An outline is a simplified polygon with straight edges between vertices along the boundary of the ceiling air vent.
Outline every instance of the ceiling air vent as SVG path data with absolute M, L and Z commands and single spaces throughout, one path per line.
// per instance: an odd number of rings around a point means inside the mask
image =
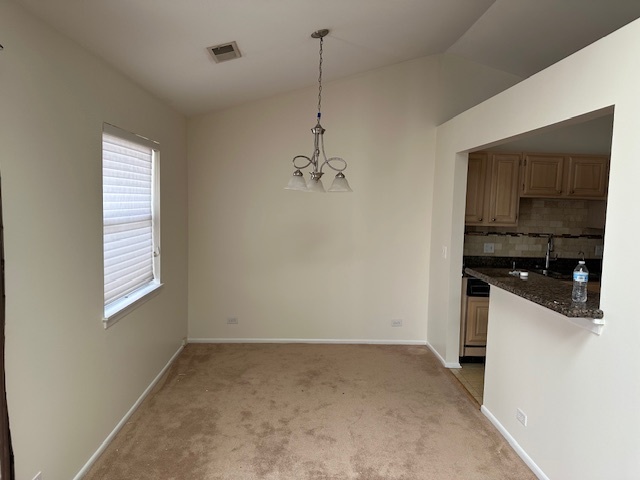
M 235 41 L 219 45 L 208 47 L 208 50 L 211 55 L 216 63 L 218 63 L 242 57 L 241 54 Z

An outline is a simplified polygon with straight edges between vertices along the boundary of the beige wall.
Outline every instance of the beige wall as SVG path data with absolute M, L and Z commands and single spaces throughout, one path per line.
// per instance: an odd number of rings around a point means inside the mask
M 520 79 L 449 55 L 417 59 L 323 85 L 323 117 L 327 156 L 343 156 L 349 163 L 346 174 L 355 193 L 314 195 L 282 190 L 293 170 L 291 160 L 294 155 L 311 153 L 317 90 L 313 87 L 189 120 L 189 336 L 193 339 L 299 339 L 425 342 L 428 301 L 429 250 L 434 172 L 435 125 L 441 120 L 487 98 Z M 392 319 L 403 319 L 402 328 L 391 328 Z M 327 188 L 334 176 L 329 172 L 323 179 Z M 226 325 L 227 318 L 238 318 L 238 325 Z
M 580 116 L 595 111 L 610 113 L 609 106 L 615 106 L 615 111 L 600 305 L 606 322 L 603 334 L 598 336 L 572 325 L 555 325 L 562 320 L 542 309 L 533 310 L 526 301 L 518 298 L 507 301 L 499 294 L 490 301 L 485 410 L 496 419 L 548 477 L 566 479 L 635 478 L 640 470 L 640 436 L 640 414 L 636 404 L 640 394 L 640 358 L 635 353 L 640 333 L 634 287 L 634 273 L 628 266 L 640 228 L 636 211 L 628 207 L 637 194 L 637 180 L 640 176 L 640 163 L 634 160 L 640 153 L 640 138 L 637 133 L 640 101 L 636 80 L 640 74 L 636 45 L 640 44 L 640 22 L 636 21 L 570 57 L 455 118 L 438 129 L 434 203 L 452 206 L 441 211 L 434 210 L 431 248 L 428 340 L 448 362 L 458 360 L 460 269 L 462 258 L 466 172 L 466 155 L 457 153 L 480 148 L 489 148 L 502 141 L 552 124 L 577 121 Z M 514 422 L 517 407 L 529 414 L 530 427 L 523 428 Z M 444 246 L 451 255 L 441 255 Z M 527 347 L 518 349 L 521 339 Z
M 7 296 L 6 353 L 8 402 L 18 478 L 30 480 L 40 470 L 46 480 L 73 478 L 176 351 L 187 331 L 186 154 L 186 120 L 12 3 L 2 0 L 0 4 L 0 31 L 5 49 L 0 54 L 0 173 L 2 177 Z M 160 294 L 106 331 L 102 324 L 102 261 L 101 128 L 105 121 L 160 141 L 161 148 L 163 280 L 166 284 Z
M 311 88 L 189 120 L 189 334 L 191 338 L 246 338 L 329 339 L 399 341 L 424 341 L 426 333 L 428 254 L 430 232 L 439 58 L 432 56 L 323 85 L 323 116 L 327 156 L 343 156 L 349 163 L 346 173 L 354 194 L 309 194 L 283 190 L 293 170 L 291 160 L 295 154 L 311 154 L 317 90 Z M 403 328 L 391 328 L 391 319 L 403 319 Z M 225 325 L 228 317 L 238 317 L 238 325 Z M 328 173 L 323 180 L 328 188 L 334 175 Z

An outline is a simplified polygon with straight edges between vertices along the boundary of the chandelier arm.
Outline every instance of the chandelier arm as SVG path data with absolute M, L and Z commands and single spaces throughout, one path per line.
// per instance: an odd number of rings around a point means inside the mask
M 347 161 L 339 157 L 332 157 L 328 159 L 325 153 L 324 148 L 323 135 L 320 135 L 320 147 L 322 155 L 324 160 L 320 166 L 319 170 L 321 173 L 323 168 L 326 164 L 330 168 L 335 171 L 340 172 L 344 171 L 347 167 Z M 334 163 L 340 163 L 343 165 L 341 169 L 332 165 L 332 161 Z
M 293 158 L 293 164 L 295 168 L 300 169 L 304 169 L 313 164 L 313 162 L 309 157 L 302 155 L 298 155 Z M 305 165 L 301 166 L 295 163 L 298 158 L 306 159 L 307 163 Z
M 331 157 L 322 164 L 323 168 L 324 167 L 325 163 L 328 167 L 337 172 L 341 172 L 347 169 L 347 162 L 343 158 L 337 157 Z M 331 164 L 334 163 L 340 163 L 342 164 L 342 168 L 337 167 Z
M 323 165 L 328 162 L 327 161 L 327 157 L 324 148 L 324 134 L 325 130 L 321 126 L 319 122 L 318 121 L 319 132 L 317 136 L 320 139 L 318 140 L 319 146 L 319 153 L 322 153 L 323 162 L 320 167 L 320 171 L 321 170 Z M 318 163 L 320 163 L 320 159 L 318 154 Z

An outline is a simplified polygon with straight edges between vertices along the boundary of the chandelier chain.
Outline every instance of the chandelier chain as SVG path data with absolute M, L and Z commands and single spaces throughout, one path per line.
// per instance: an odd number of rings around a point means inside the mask
M 323 47 L 323 37 L 320 37 L 319 61 L 319 74 L 318 81 L 319 85 L 318 98 L 318 120 L 320 119 L 321 111 L 321 105 L 322 83 L 322 79 Z

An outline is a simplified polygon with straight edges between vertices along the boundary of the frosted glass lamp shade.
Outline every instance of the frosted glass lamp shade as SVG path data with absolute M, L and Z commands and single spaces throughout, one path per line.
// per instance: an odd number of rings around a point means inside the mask
M 291 177 L 288 184 L 284 189 L 290 190 L 303 191 L 307 191 L 307 185 L 302 174 L 300 170 L 296 170 Z
M 312 178 L 307 182 L 307 186 L 306 191 L 311 192 L 320 193 L 324 193 L 325 191 L 324 187 L 320 178 L 316 179 Z
M 330 192 L 353 192 L 349 185 L 347 180 L 342 172 L 339 172 L 335 177 L 333 182 L 331 186 L 328 190 Z

